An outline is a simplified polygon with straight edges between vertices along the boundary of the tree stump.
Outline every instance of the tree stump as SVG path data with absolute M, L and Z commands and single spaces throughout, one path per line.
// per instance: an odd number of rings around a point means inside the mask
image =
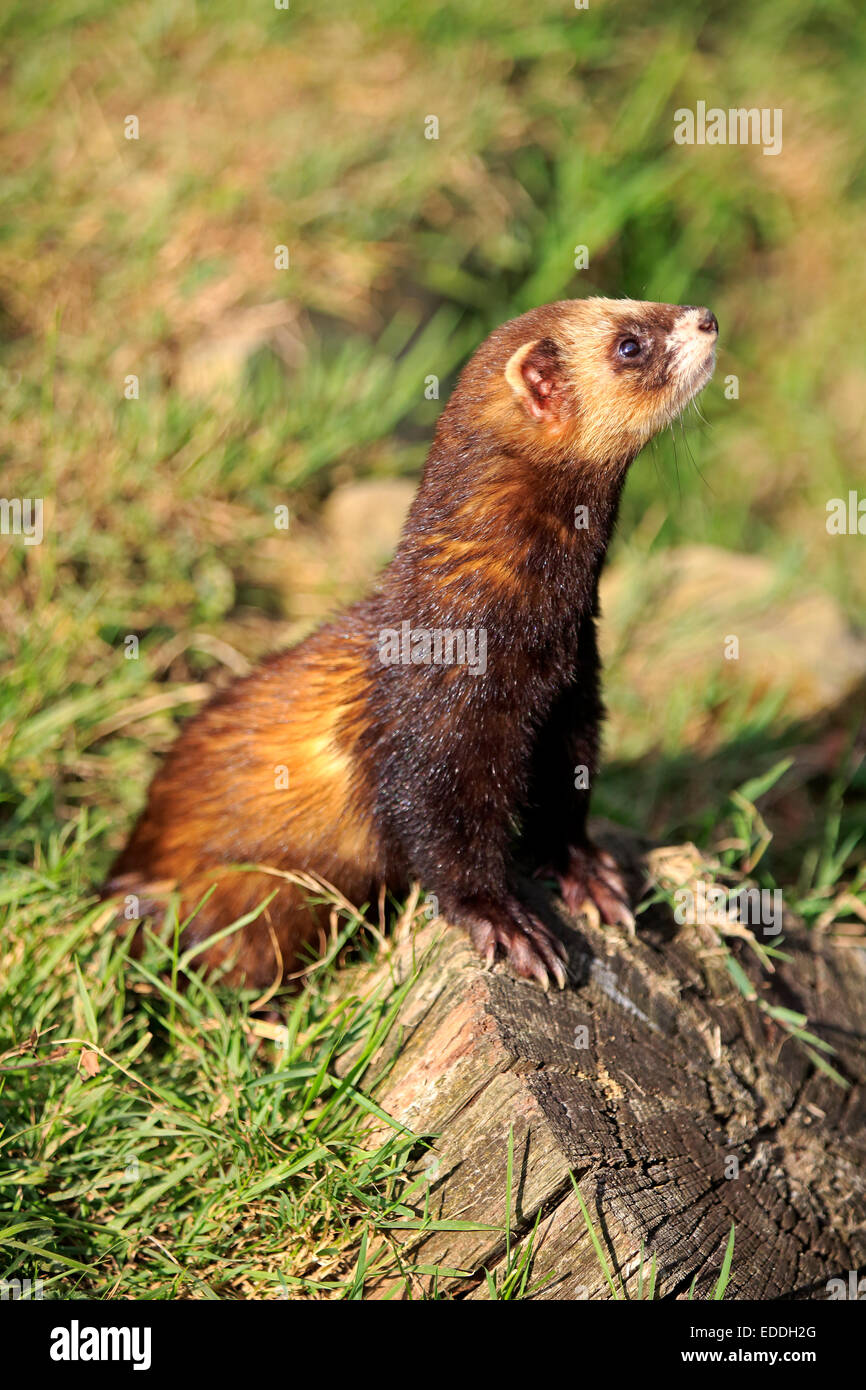
M 483 1273 L 503 1274 L 508 1225 L 512 1252 L 532 1238 L 529 1289 L 540 1299 L 611 1298 L 612 1294 L 571 1181 L 575 1177 L 618 1288 L 629 1298 L 647 1291 L 652 1257 L 656 1257 L 656 1297 L 706 1297 L 716 1284 L 732 1224 L 736 1240 L 727 1298 L 827 1298 L 830 1278 L 847 1279 L 866 1257 L 866 1027 L 866 942 L 861 928 L 816 932 L 785 916 L 781 959 L 767 972 L 741 929 L 726 935 L 707 922 L 678 925 L 668 904 L 657 903 L 639 916 L 636 936 L 579 918 L 559 932 L 569 945 L 570 986 L 561 992 L 515 978 L 503 964 L 485 971 L 464 934 L 434 921 L 400 940 L 363 986 L 389 992 L 420 966 L 400 1008 L 399 1023 L 373 1065 L 375 1097 L 388 1114 L 419 1135 L 434 1136 L 414 1167 L 424 1180 L 411 1202 L 434 1220 L 470 1223 L 480 1229 L 394 1231 L 408 1266 L 451 1270 L 436 1282 L 463 1297 L 489 1297 Z M 639 860 L 634 843 L 607 835 L 602 842 L 657 883 L 693 883 L 709 872 L 692 846 L 656 851 Z M 767 1009 L 804 1013 L 811 1032 L 836 1048 L 829 1060 L 847 1087 L 816 1066 L 809 1052 Z M 418 1296 L 431 1288 L 432 1274 L 400 1274 L 393 1259 L 390 1273 L 367 1282 L 367 1297 Z M 511 1211 L 506 1210 L 506 1162 L 509 1132 L 514 1135 Z

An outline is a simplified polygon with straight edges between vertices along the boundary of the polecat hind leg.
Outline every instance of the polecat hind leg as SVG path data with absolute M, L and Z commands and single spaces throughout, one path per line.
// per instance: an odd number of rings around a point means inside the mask
M 514 896 L 509 894 L 501 900 L 478 897 L 464 901 L 446 914 L 448 919 L 464 927 L 487 965 L 492 965 L 499 951 L 503 954 L 514 971 L 523 977 L 535 979 L 547 990 L 551 975 L 561 989 L 567 984 L 567 955 L 562 944 L 545 925 Z
M 285 974 L 297 971 L 304 962 L 304 946 L 326 936 L 326 915 L 310 904 L 299 888 L 277 877 L 246 871 L 233 871 L 227 866 L 211 866 L 185 877 L 178 905 L 178 921 L 187 923 L 179 938 L 179 950 L 190 953 L 191 969 L 208 973 L 218 969 L 223 985 L 261 989 L 280 983 Z M 164 936 L 164 914 L 172 890 L 181 886 L 169 881 L 153 884 L 133 871 L 115 876 L 105 885 L 104 894 L 135 903 L 132 956 L 139 957 L 143 944 L 143 920 L 149 918 L 153 932 Z M 211 938 L 247 916 L 252 920 L 210 942 Z

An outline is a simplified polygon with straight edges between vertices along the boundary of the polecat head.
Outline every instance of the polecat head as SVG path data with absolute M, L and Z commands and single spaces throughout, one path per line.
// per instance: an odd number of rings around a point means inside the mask
M 532 456 L 568 457 L 601 464 L 629 461 L 652 436 L 674 419 L 711 377 L 718 330 L 716 318 L 707 308 L 636 301 L 593 298 L 552 303 L 515 319 L 492 334 L 466 369 L 462 386 L 469 388 L 486 428 L 496 431 L 509 448 L 522 447 Z

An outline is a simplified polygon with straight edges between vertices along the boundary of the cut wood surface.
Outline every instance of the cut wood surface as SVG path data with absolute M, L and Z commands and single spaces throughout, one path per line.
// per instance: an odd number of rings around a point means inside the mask
M 637 936 L 579 919 L 560 930 L 569 947 L 570 987 L 548 993 L 499 966 L 485 971 L 465 935 L 437 921 L 401 937 L 364 986 L 389 992 L 417 970 L 388 1041 L 374 1065 L 376 1100 L 390 1116 L 430 1141 L 415 1163 L 422 1182 L 411 1198 L 418 1214 L 477 1228 L 395 1232 L 393 1251 L 410 1266 L 454 1271 L 437 1284 L 463 1297 L 489 1298 L 484 1270 L 503 1276 L 509 1226 L 511 1255 L 532 1238 L 530 1286 L 542 1300 L 613 1297 L 575 1192 L 576 1179 L 619 1292 L 633 1298 L 647 1291 L 652 1259 L 656 1262 L 656 1296 L 712 1295 L 733 1223 L 736 1241 L 727 1298 L 827 1298 L 827 1280 L 860 1268 L 866 1259 L 866 942 L 861 931 L 834 926 L 819 932 L 785 917 L 783 959 L 767 971 L 741 928 L 722 933 L 711 923 L 677 925 L 666 902 L 639 915 Z M 607 846 L 666 886 L 706 880 L 709 872 L 691 846 L 653 851 L 639 867 L 634 845 L 606 838 Z M 388 1273 L 367 1281 L 367 1297 L 418 1296 L 429 1290 L 432 1274 L 400 1274 L 394 1257 Z M 796 1039 L 768 1008 L 807 1015 L 809 1031 L 836 1050 L 830 1055 Z M 507 1210 L 506 1167 L 510 1132 L 514 1151 L 511 1211 Z M 734 981 L 730 959 L 750 977 L 753 997 Z M 814 1064 L 815 1053 L 827 1057 L 846 1086 Z

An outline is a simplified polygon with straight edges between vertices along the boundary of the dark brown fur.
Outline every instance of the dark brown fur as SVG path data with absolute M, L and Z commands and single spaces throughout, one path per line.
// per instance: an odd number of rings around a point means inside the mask
M 529 862 L 557 873 L 573 907 L 590 897 L 607 921 L 629 915 L 621 880 L 585 837 L 588 792 L 575 790 L 575 767 L 596 771 L 601 707 L 596 631 L 598 582 L 628 465 L 643 442 L 644 427 L 620 437 L 621 453 L 610 447 L 606 420 L 659 409 L 660 392 L 672 391 L 669 334 L 682 310 L 627 301 L 570 301 L 533 311 L 495 331 L 468 364 L 443 414 L 396 554 L 374 592 L 295 648 L 270 658 L 190 720 L 153 781 L 146 808 L 112 871 L 107 891 L 138 895 L 144 915 L 168 884 L 180 888 L 184 915 L 216 885 L 185 934 L 185 945 L 203 940 L 276 893 L 268 908 L 238 934 L 206 949 L 204 964 L 228 966 L 228 979 L 264 986 L 297 967 L 303 945 L 315 937 L 317 922 L 297 887 L 273 876 L 229 867 L 243 862 L 318 874 L 356 903 L 375 898 L 382 882 L 401 895 L 415 879 L 436 896 L 442 916 L 468 929 L 488 959 L 500 947 L 522 974 L 564 979 L 561 948 L 514 893 L 512 855 L 518 830 Z M 379 635 L 409 620 L 413 629 L 487 630 L 487 674 L 474 676 L 465 665 L 382 665 Z M 615 358 L 618 327 L 647 339 L 647 361 L 630 366 Z M 594 383 L 601 372 L 611 411 L 599 413 Z M 587 528 L 574 525 L 577 507 L 586 507 Z

